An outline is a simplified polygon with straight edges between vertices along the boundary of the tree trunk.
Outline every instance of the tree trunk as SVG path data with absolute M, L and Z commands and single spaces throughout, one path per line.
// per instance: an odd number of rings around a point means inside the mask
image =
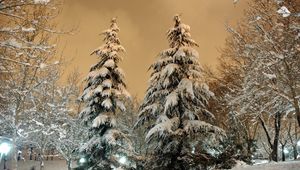
M 17 170 L 18 168 L 17 153 L 17 131 L 18 123 L 17 119 L 18 115 L 16 112 L 18 111 L 15 111 L 14 114 L 14 123 L 13 138 L 12 146 L 13 158 L 11 162 L 13 170 Z
M 44 161 L 42 159 L 40 162 L 40 170 L 43 170 L 44 168 Z
M 278 142 L 279 138 L 278 138 L 276 147 L 274 147 L 274 144 L 276 143 L 272 143 L 271 138 L 265 125 L 264 121 L 260 116 L 259 118 L 260 122 L 267 137 L 267 139 L 269 146 L 272 151 L 271 152 L 269 155 L 269 160 L 274 160 L 276 157 L 277 153 L 277 149 L 276 148 L 275 150 L 273 149 L 278 147 Z M 276 115 L 275 117 L 275 123 L 276 121 Z M 275 142 L 275 137 L 274 140 Z
M 247 139 L 247 155 L 246 153 L 247 159 L 250 158 L 251 160 L 251 157 L 253 153 L 252 154 L 252 149 L 254 146 L 254 140 L 252 139 Z
M 296 160 L 298 155 L 297 147 L 297 144 L 292 146 L 293 148 L 293 156 L 294 160 Z
M 54 156 L 54 154 L 55 150 L 53 148 L 52 151 L 51 159 L 53 162 Z
M 280 133 L 281 119 L 281 114 L 280 112 L 276 112 L 275 117 L 274 125 L 275 127 L 275 135 L 273 144 L 272 149 L 271 156 L 272 160 L 278 162 L 278 151 L 279 137 Z
M 71 162 L 72 164 L 71 160 L 67 160 L 67 164 L 68 170 L 72 170 L 71 167 Z
M 283 150 L 281 151 L 282 157 L 282 161 L 285 161 L 286 160 L 284 150 L 285 146 L 283 144 L 281 148 Z
M 33 147 L 30 146 L 30 151 L 29 160 L 33 160 Z
M 300 109 L 298 104 L 298 100 L 294 99 L 294 104 L 295 110 L 297 117 L 298 126 L 300 127 Z
M 49 155 L 51 154 L 49 149 L 47 150 L 46 161 L 50 160 L 49 159 Z
M 272 160 L 276 162 L 278 162 L 278 145 L 279 144 L 275 145 L 274 146 L 272 149 L 271 156 L 271 160 Z

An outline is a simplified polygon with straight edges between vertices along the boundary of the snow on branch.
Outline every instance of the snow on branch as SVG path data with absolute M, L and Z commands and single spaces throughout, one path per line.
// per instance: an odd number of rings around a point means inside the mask
M 164 77 L 169 77 L 175 70 L 179 68 L 180 67 L 176 64 L 171 63 L 171 64 L 166 65 L 162 71 L 161 72 L 161 76 Z
M 93 121 L 92 127 L 96 128 L 102 125 L 108 124 L 108 125 L 112 127 L 116 126 L 116 119 L 111 116 L 112 115 L 114 114 L 107 112 L 109 113 L 102 113 L 96 117 Z
M 223 135 L 224 137 L 225 133 L 224 130 L 223 130 L 220 128 L 212 125 L 203 121 L 197 120 L 189 120 L 185 122 L 184 130 L 189 134 L 198 133 L 214 133 L 219 135 Z
M 164 110 L 165 113 L 170 107 L 176 106 L 178 103 L 179 98 L 177 93 L 178 92 L 174 91 L 170 93 L 166 98 Z
M 282 15 L 283 17 L 287 17 L 291 15 L 291 13 L 288 9 L 287 7 L 283 6 L 277 11 L 277 13 Z
M 49 0 L 33 0 L 35 4 L 39 4 L 46 5 L 51 1 Z
M 15 60 L 3 57 L 0 57 L 0 60 L 7 60 L 7 61 L 16 63 L 27 66 L 30 66 L 30 63 L 26 63 Z
M 96 146 L 100 147 L 100 149 L 102 149 L 102 145 L 101 145 L 102 143 L 101 138 L 96 137 L 98 136 L 93 136 L 92 138 L 85 143 L 79 148 L 79 152 L 90 152 L 92 151 L 92 147 L 93 149 L 95 145 Z
M 185 91 L 189 94 L 190 94 L 190 95 L 193 99 L 195 95 L 194 96 L 193 83 L 190 79 L 185 78 L 181 80 L 178 86 L 178 88 L 181 92 L 182 94 L 184 90 Z
M 163 138 L 167 136 L 165 135 L 169 135 L 173 133 L 174 133 L 172 129 L 174 127 L 178 126 L 179 120 L 179 118 L 177 117 L 173 117 L 175 118 L 170 119 L 165 116 L 164 115 L 164 119 L 160 118 L 161 122 L 157 124 L 152 128 L 150 129 L 145 138 L 147 142 L 150 142 L 155 136 L 156 134 L 159 138 Z
M 112 103 L 111 99 L 107 98 L 100 104 L 107 109 L 109 109 L 113 106 Z

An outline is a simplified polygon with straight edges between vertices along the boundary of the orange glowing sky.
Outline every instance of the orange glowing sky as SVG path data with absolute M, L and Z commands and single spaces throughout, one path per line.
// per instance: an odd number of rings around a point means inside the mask
M 73 61 L 66 67 L 66 72 L 77 67 L 84 77 L 88 73 L 90 66 L 97 62 L 97 57 L 89 55 L 91 51 L 101 45 L 103 37 L 99 36 L 103 29 L 107 29 L 111 18 L 117 16 L 120 29 L 119 36 L 123 45 L 126 50 L 121 66 L 125 72 L 128 89 L 134 97 L 136 95 L 140 98 L 142 98 L 147 87 L 149 76 L 148 68 L 155 60 L 158 53 L 162 50 L 167 48 L 166 32 L 173 24 L 172 18 L 174 14 L 182 14 L 182 19 L 183 23 L 190 25 L 191 29 L 192 38 L 198 42 L 199 46 L 197 49 L 200 55 L 200 62 L 206 65 L 215 66 L 218 61 L 217 59 L 220 55 L 219 49 L 223 47 L 227 34 L 224 25 L 228 23 L 233 25 L 242 17 L 243 11 L 247 5 L 245 0 L 234 5 L 232 0 L 65 0 L 63 10 L 59 18 L 59 27 L 66 29 L 76 28 L 75 35 L 65 35 L 61 37 L 59 43 L 64 56 Z

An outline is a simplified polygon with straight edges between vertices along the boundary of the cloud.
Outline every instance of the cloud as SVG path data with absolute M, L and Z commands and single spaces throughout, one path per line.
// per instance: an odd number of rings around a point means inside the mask
M 62 37 L 62 44 L 67 42 L 64 55 L 75 57 L 74 62 L 70 67 L 77 66 L 83 74 L 87 74 L 89 67 L 97 61 L 97 56 L 89 56 L 90 51 L 102 44 L 102 38 L 98 34 L 103 30 L 109 27 L 110 18 L 117 16 L 119 26 L 121 30 L 119 34 L 122 43 L 127 51 L 121 64 L 126 74 L 129 90 L 133 95 L 137 94 L 142 98 L 147 86 L 149 75 L 147 72 L 148 67 L 154 62 L 158 53 L 167 47 L 166 33 L 167 29 L 173 25 L 172 17 L 176 13 L 182 13 L 183 22 L 191 26 L 191 31 L 192 37 L 201 45 L 197 49 L 201 56 L 201 63 L 213 65 L 216 63 L 220 53 L 216 50 L 224 44 L 226 36 L 226 32 L 224 27 L 224 23 L 231 20 L 236 21 L 241 15 L 242 11 L 246 5 L 242 2 L 234 6 L 230 0 L 192 0 L 188 1 L 184 0 L 90 0 L 66 0 L 63 11 L 59 19 L 60 25 L 69 26 L 79 24 L 78 28 L 79 32 L 73 36 Z

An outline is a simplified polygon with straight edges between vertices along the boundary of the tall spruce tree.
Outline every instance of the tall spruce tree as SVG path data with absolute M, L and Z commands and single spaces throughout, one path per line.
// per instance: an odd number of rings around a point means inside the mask
M 123 156 L 125 156 L 130 153 L 131 147 L 129 140 L 124 133 L 120 131 L 119 125 L 116 120 L 116 114 L 118 110 L 124 111 L 125 107 L 122 99 L 129 97 L 124 80 L 124 75 L 122 69 L 118 67 L 118 64 L 122 59 L 119 53 L 125 51 L 124 47 L 121 44 L 118 36 L 119 29 L 116 22 L 116 18 L 112 18 L 110 28 L 102 32 L 104 36 L 104 44 L 92 52 L 91 55 L 96 54 L 99 58 L 99 62 L 91 67 L 90 71 L 86 79 L 87 83 L 80 100 L 85 101 L 86 105 L 80 114 L 80 116 L 89 128 L 89 140 L 78 150 L 84 154 L 87 160 L 86 166 L 90 169 L 100 169 L 104 170 L 118 168 L 125 166 L 119 163 L 118 159 Z
M 191 37 L 189 26 L 182 23 L 178 14 L 174 18 L 175 23 L 174 27 L 170 28 L 167 33 L 170 48 L 163 51 L 159 54 L 159 58 L 150 68 L 152 71 L 150 81 L 150 85 L 147 90 L 144 100 L 140 108 L 140 115 L 135 127 L 146 126 L 146 140 L 149 149 L 151 148 L 153 152 L 149 155 L 145 167 L 148 169 L 184 169 L 199 168 L 199 161 L 197 164 L 197 160 L 200 150 L 207 153 L 204 141 L 215 134 L 223 134 L 223 130 L 203 120 L 209 120 L 209 118 L 214 118 L 214 115 L 207 110 L 208 100 L 213 94 L 202 80 L 202 69 L 198 61 L 199 60 L 198 53 L 193 47 L 198 45 Z M 200 149 L 196 151 L 194 147 L 198 141 L 201 141 Z

